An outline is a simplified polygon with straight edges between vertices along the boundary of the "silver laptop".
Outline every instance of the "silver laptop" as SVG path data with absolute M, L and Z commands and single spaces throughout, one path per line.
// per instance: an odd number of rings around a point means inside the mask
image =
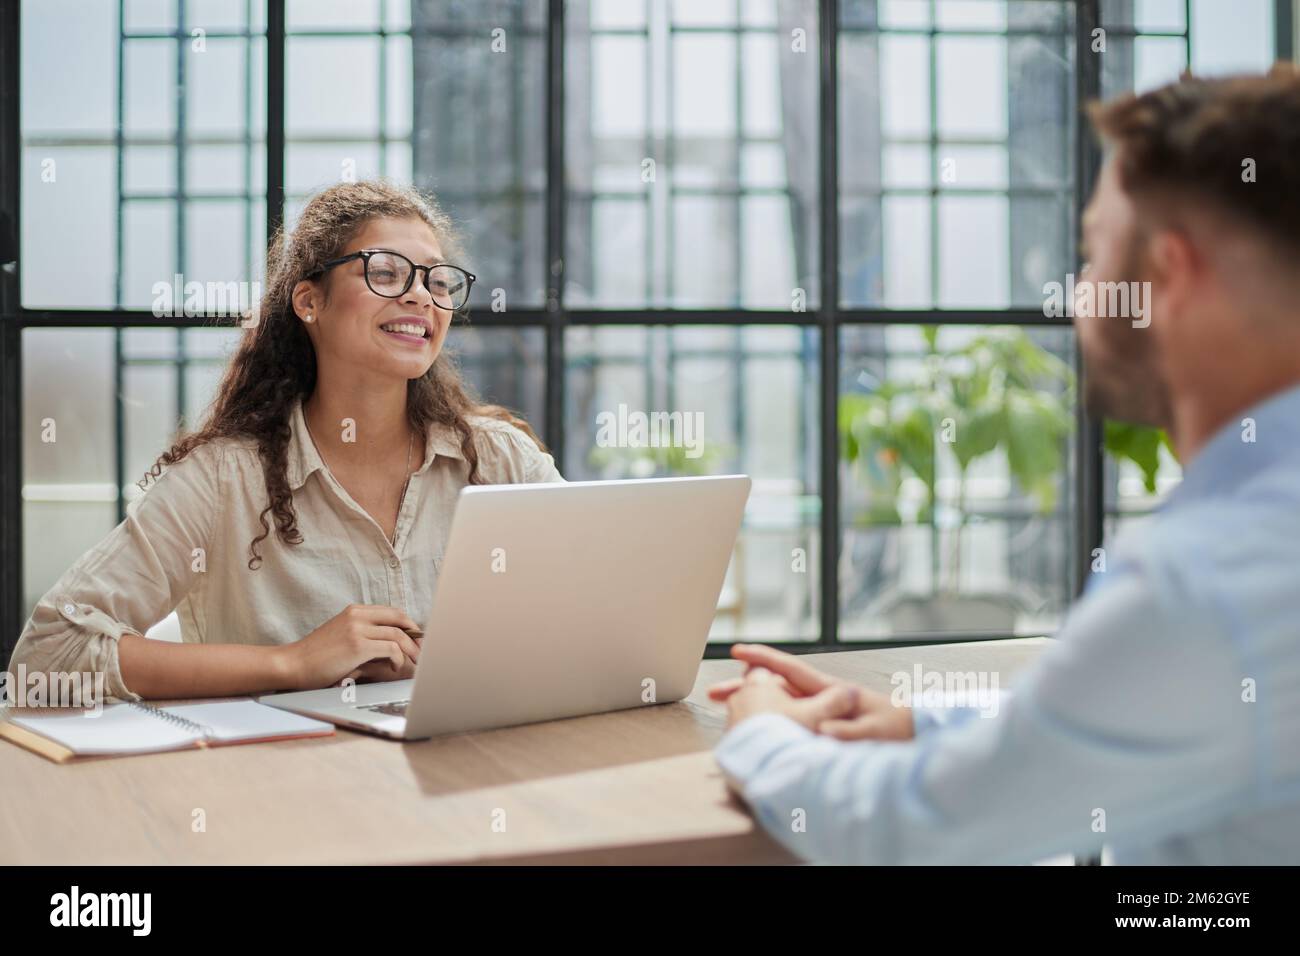
M 409 740 L 677 701 L 692 691 L 752 481 L 744 475 L 466 487 L 461 491 L 414 679 L 261 696 L 262 703 L 389 737 Z

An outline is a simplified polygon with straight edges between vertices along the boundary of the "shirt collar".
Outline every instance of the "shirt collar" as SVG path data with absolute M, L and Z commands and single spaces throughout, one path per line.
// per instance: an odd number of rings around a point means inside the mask
M 1182 480 L 1166 500 L 1165 509 L 1235 489 L 1251 476 L 1300 453 L 1300 384 L 1276 393 L 1237 414 L 1217 431 L 1185 468 Z M 1247 427 L 1253 427 L 1253 440 L 1245 440 Z
M 303 401 L 300 396 L 294 403 L 290 416 L 290 437 L 287 453 L 286 477 L 291 491 L 299 489 L 316 470 L 326 467 L 308 430 L 302 405 Z M 461 460 L 465 458 L 460 446 L 459 436 L 451 426 L 439 423 L 430 423 L 426 428 L 426 442 L 425 453 L 418 473 L 424 472 L 438 455 Z

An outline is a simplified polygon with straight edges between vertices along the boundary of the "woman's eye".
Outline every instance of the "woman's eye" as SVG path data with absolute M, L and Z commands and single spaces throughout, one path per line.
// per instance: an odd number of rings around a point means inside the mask
M 372 270 L 373 276 L 382 280 L 391 280 L 395 278 L 396 274 L 393 270 L 385 269 Z

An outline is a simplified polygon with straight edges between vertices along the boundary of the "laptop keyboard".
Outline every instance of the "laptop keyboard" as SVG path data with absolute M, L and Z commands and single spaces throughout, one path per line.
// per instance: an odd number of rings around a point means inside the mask
M 369 705 L 357 705 L 357 709 L 369 711 L 392 716 L 398 716 L 405 717 L 407 708 L 410 699 Z

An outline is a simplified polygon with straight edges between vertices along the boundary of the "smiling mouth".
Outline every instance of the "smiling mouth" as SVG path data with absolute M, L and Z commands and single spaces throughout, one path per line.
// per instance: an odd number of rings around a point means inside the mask
M 381 327 L 381 331 L 397 339 L 413 343 L 422 343 L 428 340 L 430 336 L 430 330 L 426 327 L 414 324 L 404 323 L 393 323 Z

